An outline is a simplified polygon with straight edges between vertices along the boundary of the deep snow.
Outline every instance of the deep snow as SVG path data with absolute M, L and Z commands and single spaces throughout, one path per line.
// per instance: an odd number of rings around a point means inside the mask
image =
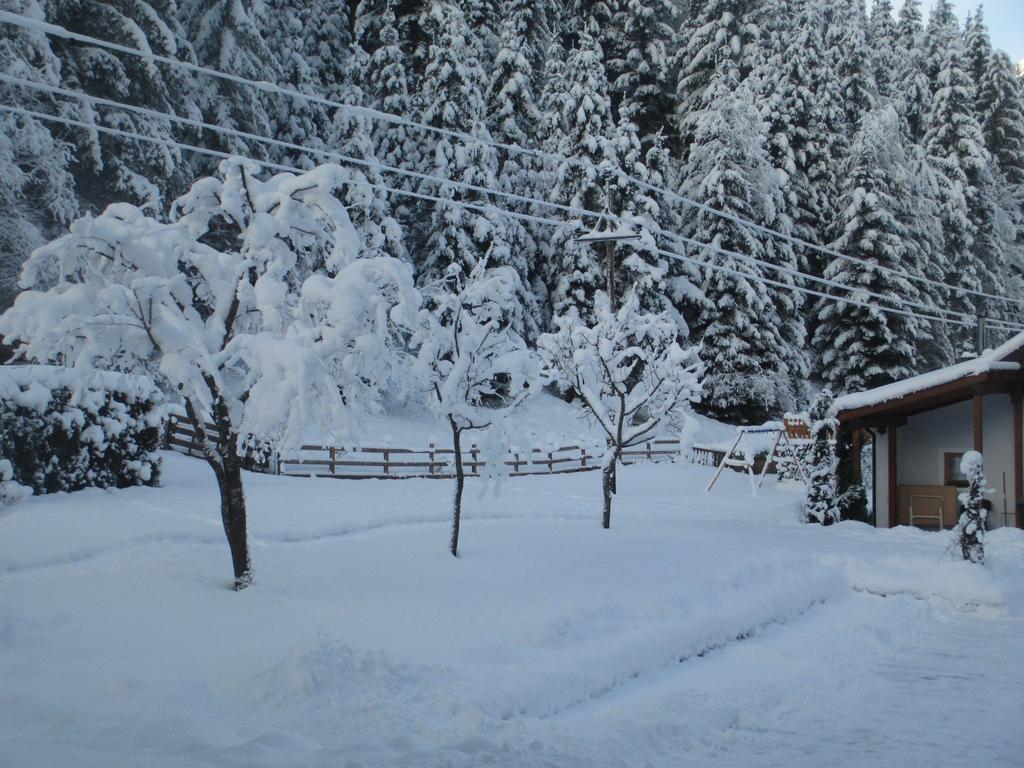
M 599 528 L 599 477 L 593 473 L 505 480 L 500 497 L 477 495 L 482 483 L 469 481 L 459 560 L 446 553 L 450 481 L 343 481 L 246 475 L 257 583 L 241 594 L 230 592 L 230 564 L 219 521 L 213 478 L 202 462 L 165 453 L 164 487 L 45 496 L 14 506 L 0 517 L 0 766 L 156 766 L 738 766 L 1018 766 L 1024 750 L 1024 534 L 1003 528 L 990 534 L 985 568 L 954 560 L 947 535 L 846 523 L 826 529 L 797 522 L 798 489 L 770 488 L 754 499 L 745 477 L 728 472 L 712 494 L 702 494 L 712 469 L 674 463 L 624 467 L 610 532 Z

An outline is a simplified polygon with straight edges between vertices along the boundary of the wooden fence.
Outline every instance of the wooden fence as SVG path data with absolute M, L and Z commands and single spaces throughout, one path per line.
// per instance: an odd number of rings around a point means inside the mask
M 247 467 L 258 471 L 289 476 L 361 479 L 452 478 L 454 470 L 454 450 L 433 445 L 421 450 L 391 447 L 339 447 L 303 444 L 294 454 L 285 456 L 272 455 L 263 459 L 249 457 Z M 550 449 L 510 450 L 505 463 L 513 476 L 559 474 L 599 469 L 603 452 L 600 447 L 571 445 Z M 679 456 L 679 440 L 655 439 L 623 451 L 622 458 L 624 465 L 640 461 L 672 460 Z M 165 444 L 168 448 L 193 456 L 201 457 L 193 429 L 187 420 L 172 414 L 166 422 Z M 720 450 L 694 446 L 686 458 L 690 462 L 716 467 L 724 455 Z M 476 477 L 486 464 L 474 443 L 463 451 L 463 462 L 467 475 Z

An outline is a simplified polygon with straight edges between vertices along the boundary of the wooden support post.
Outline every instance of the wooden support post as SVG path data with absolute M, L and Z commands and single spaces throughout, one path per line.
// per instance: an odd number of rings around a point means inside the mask
M 974 450 L 983 454 L 983 395 L 976 393 L 973 400 L 974 428 Z
M 1013 411 L 1014 455 L 1014 489 L 1016 517 L 1016 524 L 1018 528 L 1024 528 L 1024 486 L 1024 397 L 1019 386 L 1012 395 Z
M 894 426 L 889 428 L 887 437 L 888 451 L 888 496 L 889 518 L 889 528 L 895 527 L 898 523 L 897 516 L 898 512 L 897 457 L 897 436 L 898 428 Z
M 853 429 L 852 436 L 852 444 L 850 461 L 852 461 L 852 478 L 857 483 L 862 482 L 862 469 L 861 465 L 863 437 L 861 428 Z
M 383 453 L 383 474 L 389 474 L 389 450 L 384 448 Z
M 330 474 L 332 475 L 336 474 L 336 450 L 334 446 L 331 446 L 329 450 L 330 454 Z

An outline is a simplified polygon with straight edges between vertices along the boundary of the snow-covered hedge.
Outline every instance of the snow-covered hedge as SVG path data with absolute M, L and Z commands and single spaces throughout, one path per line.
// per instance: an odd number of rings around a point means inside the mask
M 160 407 L 158 391 L 149 379 L 98 371 L 87 377 L 72 369 L 34 365 L 30 366 L 0 366 L 0 461 L 9 462 L 11 480 L 29 487 L 37 494 L 76 490 L 86 487 L 123 487 L 142 484 L 156 485 L 159 474 Z

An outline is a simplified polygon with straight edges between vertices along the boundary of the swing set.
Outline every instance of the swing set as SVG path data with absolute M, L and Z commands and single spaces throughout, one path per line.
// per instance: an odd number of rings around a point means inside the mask
M 789 462 L 795 473 L 805 484 L 809 484 L 809 472 L 806 464 L 808 449 L 811 444 L 810 424 L 801 417 L 788 417 L 781 423 L 771 423 L 756 427 L 738 427 L 736 439 L 721 461 L 705 492 L 710 492 L 726 467 L 739 471 L 745 471 L 750 479 L 752 494 L 756 496 L 758 489 L 762 486 L 770 465 L 777 460 Z M 751 435 L 764 435 L 774 434 L 771 448 L 759 473 L 755 472 L 754 453 L 747 439 Z

